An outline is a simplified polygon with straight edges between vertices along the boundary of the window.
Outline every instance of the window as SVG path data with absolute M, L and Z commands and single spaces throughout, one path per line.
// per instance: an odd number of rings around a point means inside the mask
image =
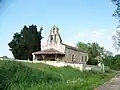
M 75 55 L 72 55 L 72 62 L 75 62 Z
M 85 56 L 85 62 L 87 62 L 87 56 Z
M 56 39 L 56 35 L 55 34 L 54 40 L 57 41 Z
M 82 57 L 82 63 L 83 61 L 83 55 Z
M 51 42 L 53 39 L 53 35 L 51 35 L 50 38 Z
M 53 30 L 53 35 L 55 32 L 55 27 Z

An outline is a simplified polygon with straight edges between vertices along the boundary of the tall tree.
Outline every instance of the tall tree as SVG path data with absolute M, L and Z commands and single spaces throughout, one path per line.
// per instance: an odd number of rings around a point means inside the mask
M 78 46 L 76 47 L 84 51 L 88 51 L 88 45 L 82 42 L 78 42 L 76 46 Z
M 89 52 L 88 53 L 89 58 L 88 63 L 89 64 L 97 64 L 98 62 L 95 58 L 101 54 L 102 52 L 103 54 L 104 48 L 99 46 L 99 44 L 94 42 L 93 43 L 89 43 L 85 44 L 87 43 L 78 42 L 77 45 L 77 47 L 81 50 Z
M 116 35 L 113 35 L 113 43 L 115 44 L 113 44 L 116 50 L 119 51 L 120 49 L 120 31 L 117 30 L 116 33 Z M 120 22 L 120 0 L 110 0 L 112 1 L 115 6 L 116 4 L 116 10 L 114 12 L 113 16 L 116 17 L 119 22 Z M 118 29 L 120 26 L 119 24 Z
M 39 40 L 40 45 L 39 43 L 39 48 L 41 51 L 41 41 L 43 37 L 42 34 L 43 27 L 42 29 L 42 26 L 38 32 Z
M 120 31 L 117 30 L 116 33 L 117 34 L 112 36 L 113 40 L 113 45 L 118 52 L 120 49 Z
M 41 49 L 41 39 L 43 38 L 41 34 L 43 33 L 41 33 L 42 31 L 42 27 L 39 32 L 38 30 L 37 32 L 37 27 L 36 25 L 32 25 L 28 27 L 25 25 L 21 31 L 20 33 L 16 32 L 13 37 L 12 41 L 8 44 L 10 48 L 10 51 L 14 54 L 12 55 L 16 58 L 14 59 L 26 59 L 24 60 L 28 59 L 32 59 L 32 53 L 36 51 L 40 51 Z
M 115 6 L 116 4 L 116 10 L 114 12 L 113 16 L 115 16 L 118 20 L 120 23 L 120 0 L 110 0 L 112 1 Z

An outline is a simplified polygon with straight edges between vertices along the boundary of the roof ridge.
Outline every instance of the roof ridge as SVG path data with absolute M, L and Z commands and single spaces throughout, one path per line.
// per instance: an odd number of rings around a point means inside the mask
M 62 44 L 66 46 L 66 48 L 72 49 L 78 51 L 85 53 L 87 53 L 87 52 L 79 49 L 79 48 L 66 44 L 62 43 Z

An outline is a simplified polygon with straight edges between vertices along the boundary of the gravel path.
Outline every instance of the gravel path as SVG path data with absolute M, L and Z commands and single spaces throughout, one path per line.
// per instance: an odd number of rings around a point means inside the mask
M 120 90 L 120 73 L 117 74 L 117 75 L 108 82 L 104 84 L 97 89 L 94 90 Z

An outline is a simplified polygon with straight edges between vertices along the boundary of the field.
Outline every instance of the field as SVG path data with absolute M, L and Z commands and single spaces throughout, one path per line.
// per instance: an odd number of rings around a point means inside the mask
M 115 73 L 110 71 L 110 70 L 103 74 L 98 72 L 88 71 L 81 72 L 77 69 L 72 68 L 68 66 L 59 68 L 40 63 L 39 64 L 23 62 L 7 61 L 1 60 L 0 63 L 0 90 L 92 90 L 101 84 L 108 80 L 115 75 Z

